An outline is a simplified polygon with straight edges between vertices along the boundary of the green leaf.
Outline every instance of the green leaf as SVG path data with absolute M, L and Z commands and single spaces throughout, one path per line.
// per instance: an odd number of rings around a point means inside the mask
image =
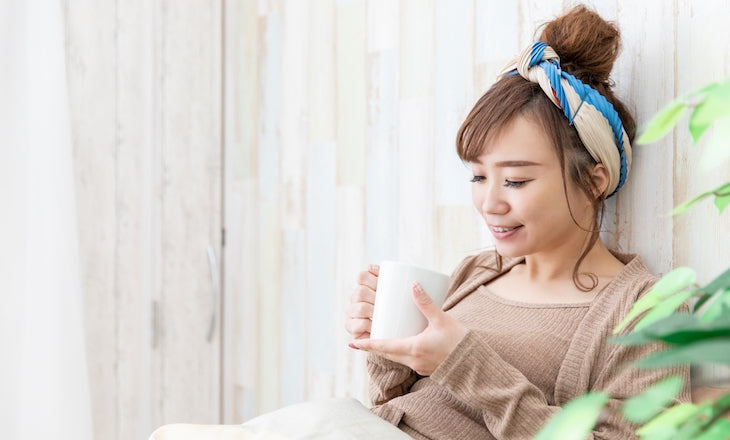
M 640 394 L 630 398 L 623 404 L 622 411 L 626 419 L 635 423 L 642 423 L 646 422 L 655 416 L 676 398 L 682 389 L 684 383 L 682 378 L 678 376 L 670 376 L 656 383 L 649 387 Z
M 659 304 L 658 304 L 643 317 L 635 326 L 635 330 L 640 330 L 651 324 L 672 314 L 689 298 L 694 295 L 694 291 L 684 291 L 673 295 L 667 298 Z
M 692 417 L 698 410 L 696 405 L 689 403 L 681 403 L 683 404 L 676 405 L 663 412 L 635 432 L 641 436 L 649 436 L 656 432 L 666 431 L 668 428 L 672 428 L 676 433 L 676 428 L 684 422 Z
M 609 395 L 599 392 L 592 392 L 581 396 L 569 402 L 541 428 L 533 440 L 583 440 L 593 428 L 601 411 L 609 399 Z
M 686 107 L 685 103 L 681 101 L 674 101 L 665 107 L 650 121 L 646 130 L 644 131 L 636 142 L 639 144 L 645 144 L 653 142 L 666 135 L 675 125 L 683 113 Z
M 718 209 L 720 215 L 724 210 L 730 203 L 730 182 L 727 182 L 711 192 L 715 195 L 715 199 L 714 203 Z
M 709 417 L 713 417 L 719 415 L 724 415 L 730 408 L 730 392 L 728 392 L 723 395 L 715 400 L 711 407 L 712 411 Z
M 710 125 L 718 119 L 730 114 L 730 79 L 709 89 L 701 103 L 694 109 L 690 117 L 689 125 L 689 129 L 695 143 L 696 143 Z
M 708 191 L 698 195 L 687 201 L 675 207 L 671 213 L 673 215 L 678 215 L 682 214 L 688 210 L 694 205 L 698 202 L 707 197 L 713 195 L 712 191 Z
M 640 299 L 635 303 L 628 314 L 614 330 L 614 334 L 619 332 L 630 322 L 644 312 L 654 307 L 661 302 L 661 300 L 685 288 L 695 282 L 696 275 L 694 271 L 687 267 L 679 267 L 669 272 L 663 277 Z
M 730 364 L 730 340 L 726 339 L 712 339 L 710 340 L 701 340 L 691 344 L 672 348 L 664 351 L 655 352 L 644 358 L 636 362 L 636 366 L 643 369 L 662 368 L 677 365 L 688 364 L 697 365 L 702 364 L 719 363 Z
M 709 294 L 713 294 L 721 290 L 725 289 L 730 288 L 730 269 L 728 269 L 706 285 L 697 289 L 697 291 L 702 292 Z
M 728 269 L 708 284 L 697 289 L 697 292 L 704 294 L 695 304 L 692 311 L 696 312 L 708 301 L 712 299 L 714 302 L 716 294 L 718 297 L 723 290 L 730 288 L 730 269 Z
M 675 313 L 646 327 L 640 331 L 636 331 L 623 335 L 611 338 L 609 342 L 625 345 L 645 345 L 652 342 L 660 341 L 675 345 L 689 345 L 697 341 L 723 337 L 730 338 L 730 313 L 724 315 L 712 321 L 703 321 L 696 315 L 685 313 Z M 725 310 L 730 312 L 730 308 L 725 305 Z
M 730 194 L 726 194 L 728 195 L 716 196 L 714 201 L 714 205 L 718 208 L 719 214 L 723 214 L 722 213 L 730 203 Z
M 681 214 L 685 212 L 692 206 L 701 200 L 707 197 L 712 196 L 724 196 L 730 194 L 730 182 L 728 182 L 712 190 L 704 192 L 697 196 L 679 205 L 672 210 L 672 215 L 676 215 Z
M 704 170 L 708 170 L 716 167 L 724 162 L 730 155 L 730 117 L 725 117 L 716 121 L 715 120 L 713 136 L 704 145 L 702 151 L 702 155 L 700 159 L 700 168 Z
M 697 436 L 692 440 L 727 440 L 730 436 L 730 421 L 723 418 L 721 418 L 716 421 L 707 429 L 703 433 Z
M 672 344 L 679 345 L 688 345 L 697 341 L 723 337 L 730 337 L 730 323 L 719 321 L 708 323 L 700 322 L 698 325 L 681 329 L 674 332 L 661 335 L 652 335 L 658 340 Z
M 623 345 L 644 345 L 659 340 L 662 336 L 676 333 L 695 326 L 699 324 L 699 317 L 688 313 L 676 313 L 654 323 L 639 331 L 633 331 L 629 333 L 610 338 L 610 342 Z
M 701 315 L 701 321 L 709 323 L 722 319 L 724 317 L 730 316 L 730 287 L 718 293 L 713 301 Z

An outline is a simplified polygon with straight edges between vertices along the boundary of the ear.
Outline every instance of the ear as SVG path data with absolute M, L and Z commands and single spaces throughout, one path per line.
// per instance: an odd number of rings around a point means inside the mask
M 592 169 L 590 173 L 592 183 L 595 189 L 594 198 L 599 198 L 601 194 L 605 192 L 609 184 L 610 176 L 609 178 L 609 173 L 605 165 L 601 163 L 597 163 Z

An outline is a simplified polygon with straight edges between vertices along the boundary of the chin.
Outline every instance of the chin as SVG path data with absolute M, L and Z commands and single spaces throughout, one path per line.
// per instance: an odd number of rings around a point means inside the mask
M 496 246 L 496 250 L 499 255 L 503 257 L 512 258 L 519 258 L 525 256 L 526 254 L 518 249 L 508 246 L 500 246 L 498 243 Z

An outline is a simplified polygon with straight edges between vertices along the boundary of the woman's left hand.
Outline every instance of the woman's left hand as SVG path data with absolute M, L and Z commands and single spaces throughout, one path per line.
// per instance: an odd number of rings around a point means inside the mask
M 440 309 L 430 298 L 418 283 L 414 283 L 412 290 L 413 300 L 428 322 L 427 328 L 417 335 L 408 338 L 375 340 L 369 339 L 361 339 L 351 342 L 350 347 L 373 353 L 409 367 L 422 376 L 430 376 L 453 350 L 467 333 L 467 328 Z

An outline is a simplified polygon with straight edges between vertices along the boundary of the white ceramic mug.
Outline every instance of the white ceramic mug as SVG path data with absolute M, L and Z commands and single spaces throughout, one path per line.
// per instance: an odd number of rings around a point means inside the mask
M 413 336 L 424 330 L 427 325 L 427 321 L 414 302 L 412 296 L 412 287 L 414 282 L 419 282 L 435 304 L 439 307 L 443 305 L 449 284 L 450 279 L 447 275 L 434 271 L 405 263 L 393 261 L 383 261 L 380 266 L 370 335 L 370 339 L 382 339 L 399 338 Z

